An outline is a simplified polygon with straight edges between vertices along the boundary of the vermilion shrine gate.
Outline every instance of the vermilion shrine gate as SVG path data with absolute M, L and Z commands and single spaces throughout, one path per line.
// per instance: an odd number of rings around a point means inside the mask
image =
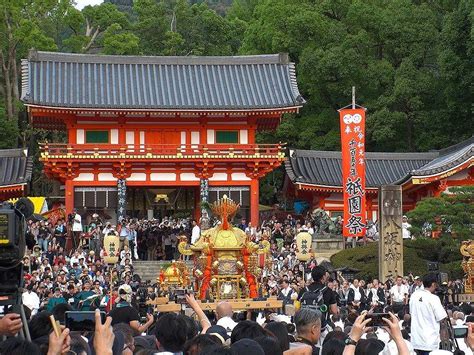
M 41 157 L 46 175 L 64 184 L 66 212 L 70 212 L 75 207 L 82 211 L 104 212 L 114 219 L 126 214 L 135 217 L 162 217 L 180 212 L 191 213 L 197 219 L 200 214 L 200 201 L 207 199 L 211 202 L 226 194 L 242 206 L 242 217 L 249 218 L 254 225 L 258 223 L 259 179 L 280 165 L 285 159 L 284 146 L 280 144 L 255 144 L 256 131 L 276 128 L 284 113 L 297 112 L 304 102 L 298 90 L 294 66 L 286 54 L 228 57 L 154 57 L 89 55 L 30 51 L 29 58 L 22 61 L 22 99 L 27 107 L 31 123 L 37 127 L 67 131 L 68 143 L 40 142 Z

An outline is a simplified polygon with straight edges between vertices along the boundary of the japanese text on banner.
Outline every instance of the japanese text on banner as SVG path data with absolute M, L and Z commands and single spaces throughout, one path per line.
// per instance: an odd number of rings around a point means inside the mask
M 366 224 L 365 191 L 365 109 L 342 109 L 340 112 L 341 138 L 343 189 L 344 211 L 344 218 L 343 233 L 344 237 L 364 236 Z

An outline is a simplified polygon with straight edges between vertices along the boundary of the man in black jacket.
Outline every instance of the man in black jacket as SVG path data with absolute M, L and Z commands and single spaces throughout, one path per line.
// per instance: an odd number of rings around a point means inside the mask
M 360 287 L 358 279 L 354 279 L 350 287 L 347 300 L 347 303 L 350 308 L 358 310 L 363 310 L 366 304 L 367 299 L 364 290 Z
M 369 307 L 373 308 L 375 312 L 382 312 L 383 308 L 384 307 L 386 303 L 384 290 L 382 286 L 379 282 L 378 279 L 374 279 L 372 283 L 372 287 L 369 291 L 368 295 L 368 299 L 367 304 L 368 302 Z
M 329 314 L 338 314 L 339 310 L 337 304 L 336 296 L 333 290 L 327 287 L 327 282 L 329 275 L 326 269 L 322 266 L 315 266 L 311 272 L 313 283 L 301 290 L 298 295 L 298 299 L 301 303 L 301 308 L 304 308 L 304 304 L 305 293 L 310 292 L 322 292 L 323 299 L 323 303 L 326 307 L 319 307 L 322 314 L 321 321 L 321 336 L 318 344 L 322 344 L 327 333 L 326 327 Z

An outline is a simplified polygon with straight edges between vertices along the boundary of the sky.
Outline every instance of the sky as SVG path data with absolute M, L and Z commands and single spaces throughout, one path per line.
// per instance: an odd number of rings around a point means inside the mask
M 75 0 L 76 4 L 76 8 L 81 9 L 88 5 L 95 5 L 99 4 L 103 2 L 103 0 Z

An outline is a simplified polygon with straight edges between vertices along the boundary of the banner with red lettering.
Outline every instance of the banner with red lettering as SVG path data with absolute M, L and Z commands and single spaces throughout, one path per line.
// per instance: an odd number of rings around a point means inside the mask
M 342 109 L 339 111 L 340 115 L 341 139 L 343 190 L 344 212 L 343 237 L 365 236 L 366 223 L 365 172 L 365 109 L 361 108 L 355 109 Z

